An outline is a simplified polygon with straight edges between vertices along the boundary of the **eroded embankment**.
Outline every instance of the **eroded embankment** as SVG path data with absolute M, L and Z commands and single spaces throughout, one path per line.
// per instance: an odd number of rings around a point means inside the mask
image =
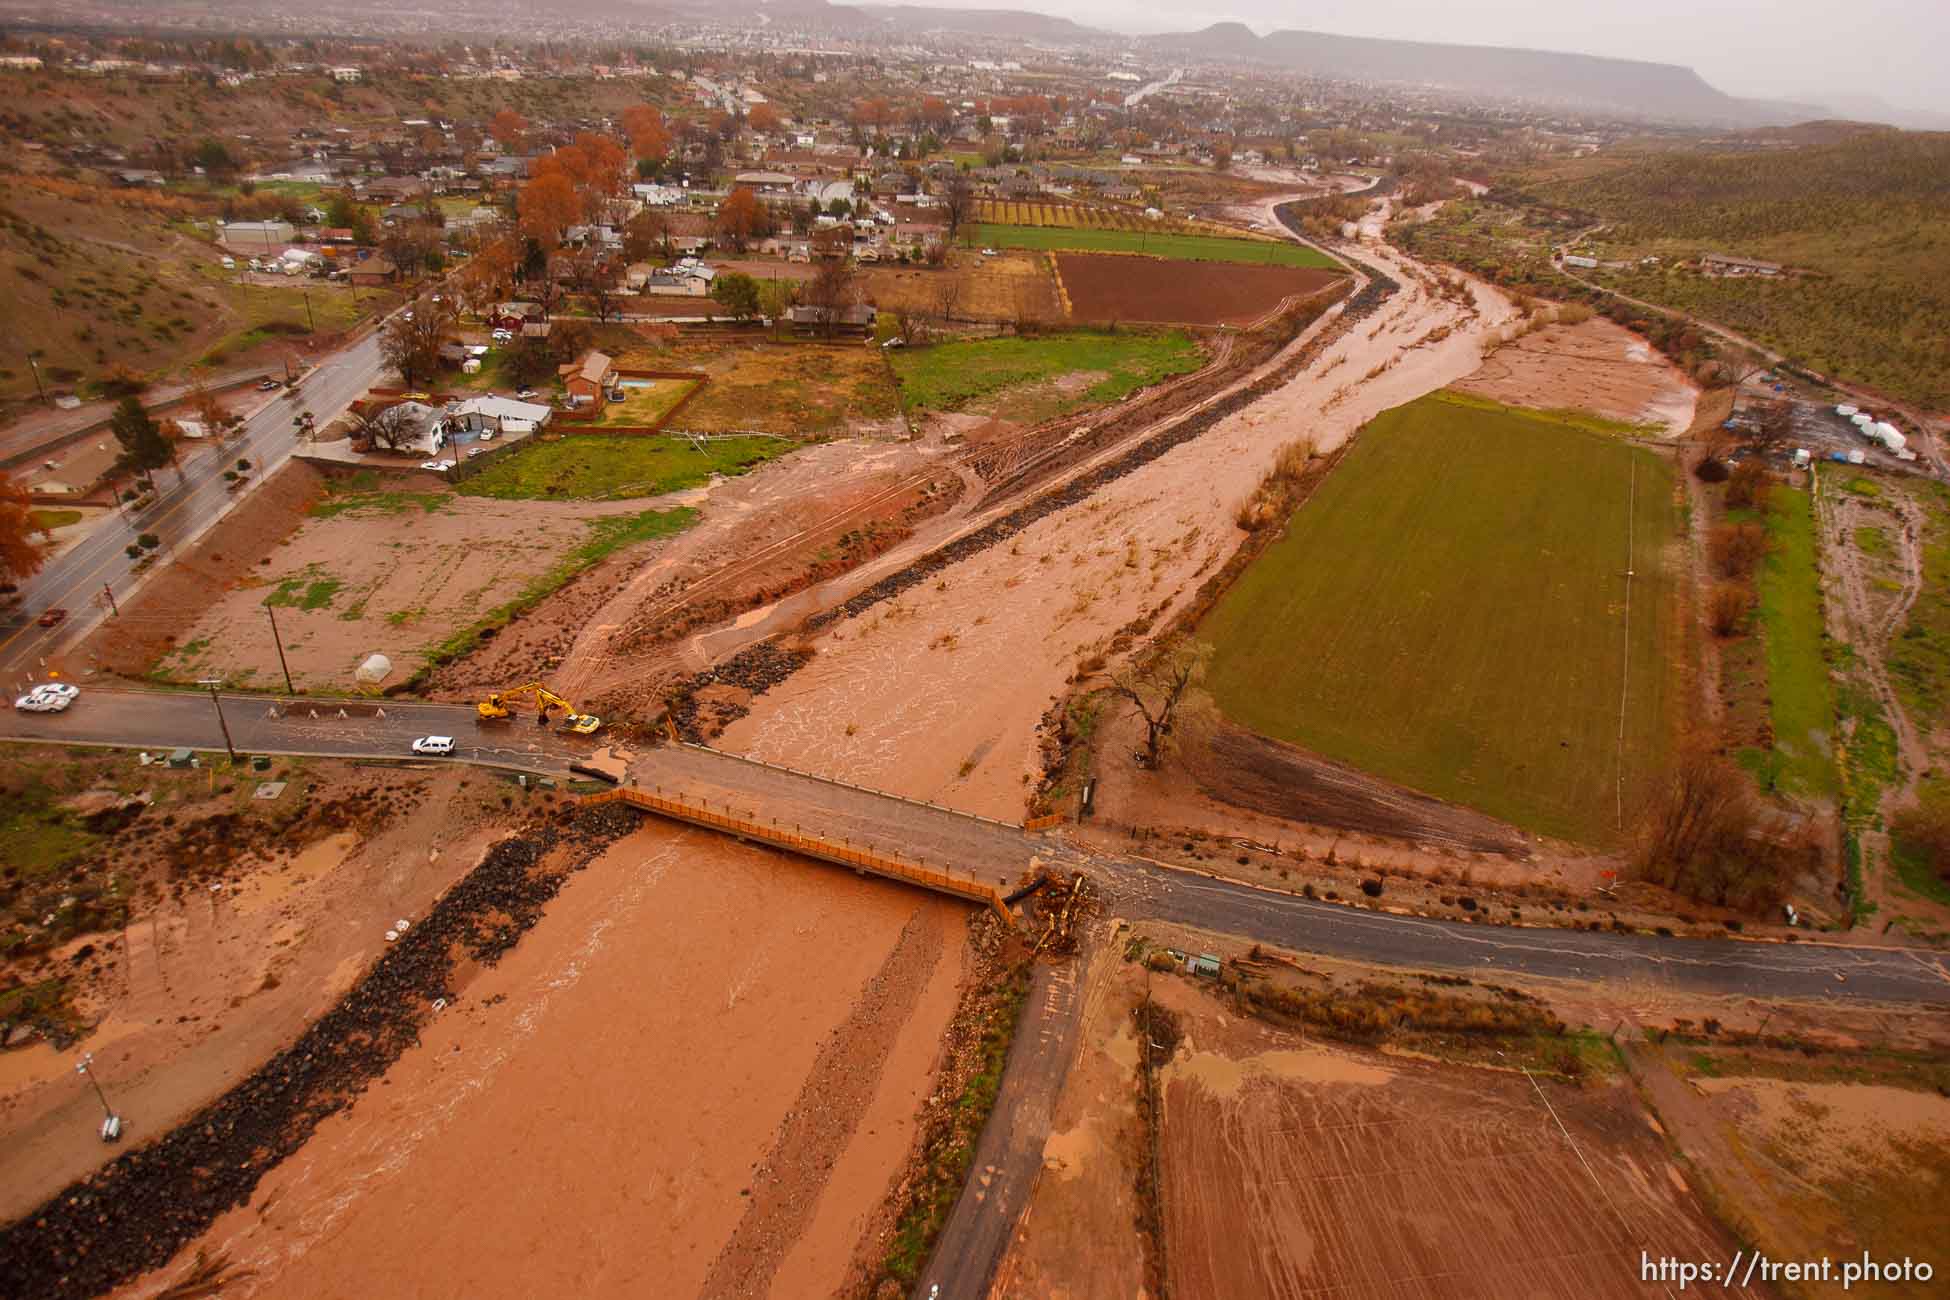
M 1369 316 L 1400 288 L 1396 280 L 1370 269 L 1368 283 L 1345 301 L 1340 316 L 1275 369 L 1141 441 L 1126 452 L 970 532 L 923 555 L 840 604 L 807 619 L 800 631 L 812 634 L 895 599 L 944 570 L 1011 539 L 1041 519 L 1085 501 L 1101 489 L 1155 461 L 1289 383 L 1357 323 Z M 696 696 L 706 688 L 724 684 L 758 696 L 787 679 L 812 657 L 805 650 L 785 648 L 775 640 L 761 642 L 696 675 L 671 694 L 669 716 L 688 740 L 706 740 L 745 712 L 743 706 L 717 700 L 706 708 Z

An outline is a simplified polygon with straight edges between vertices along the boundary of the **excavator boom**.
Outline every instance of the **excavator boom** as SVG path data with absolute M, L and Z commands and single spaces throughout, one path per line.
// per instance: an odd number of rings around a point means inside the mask
M 546 723 L 550 711 L 559 710 L 564 714 L 564 727 L 578 734 L 591 735 L 601 728 L 601 719 L 593 715 L 579 713 L 569 700 L 537 680 L 503 692 L 491 693 L 477 704 L 478 721 L 498 721 L 510 718 L 516 705 L 525 701 L 533 703 L 538 712 L 537 722 Z

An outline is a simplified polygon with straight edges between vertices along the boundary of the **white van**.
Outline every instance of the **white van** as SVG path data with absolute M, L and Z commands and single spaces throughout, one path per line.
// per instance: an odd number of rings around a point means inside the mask
M 229 256 L 224 256 L 221 260 L 222 270 L 231 271 L 236 269 L 236 263 L 235 259 Z

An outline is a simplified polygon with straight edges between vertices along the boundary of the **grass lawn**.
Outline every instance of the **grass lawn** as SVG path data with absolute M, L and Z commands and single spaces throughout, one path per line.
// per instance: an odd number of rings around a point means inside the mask
M 698 386 L 691 380 L 625 380 L 623 400 L 607 402 L 600 418 L 592 427 L 652 427 Z
M 1627 701 L 1623 758 L 1627 810 L 1668 753 L 1666 664 L 1675 580 L 1661 557 L 1679 525 L 1668 464 L 1653 453 L 1539 414 L 1439 393 L 1383 413 L 1367 425 L 1345 459 L 1204 622 L 1198 635 L 1216 648 L 1207 683 L 1225 714 L 1246 726 L 1541 833 L 1591 843 L 1615 840 L 1620 699 Z M 1628 515 L 1633 572 L 1629 628 L 1625 622 Z
M 79 510 L 65 509 L 33 509 L 29 511 L 30 527 L 38 531 L 54 530 L 80 522 L 83 516 Z
M 1337 262 L 1314 248 L 1285 241 L 1236 239 L 1214 236 L 1052 227 L 982 224 L 973 227 L 973 239 L 982 246 L 1054 251 L 1134 252 L 1175 260 L 1262 263 L 1297 267 L 1340 268 Z
M 1067 397 L 1063 410 L 1113 402 L 1146 385 L 1199 368 L 1203 355 L 1190 337 L 1178 330 L 1152 333 L 1077 331 L 1029 338 L 1011 337 L 963 341 L 899 350 L 891 359 L 909 412 L 951 411 L 1004 389 L 1046 381 L 1077 372 L 1103 376 Z
M 791 442 L 773 438 L 731 438 L 710 442 L 701 454 L 685 439 L 634 435 L 569 434 L 552 440 L 536 440 L 498 459 L 478 474 L 464 480 L 456 489 L 460 494 L 505 499 L 566 499 L 613 500 L 653 496 L 702 484 L 713 474 L 733 475 L 794 449 Z
M 1772 547 L 1758 573 L 1759 617 L 1763 632 L 1774 747 L 1760 774 L 1763 783 L 1788 795 L 1832 797 L 1838 789 L 1833 743 L 1835 693 L 1824 651 L 1824 635 L 1812 500 L 1808 494 L 1782 485 L 1771 491 L 1764 520 Z

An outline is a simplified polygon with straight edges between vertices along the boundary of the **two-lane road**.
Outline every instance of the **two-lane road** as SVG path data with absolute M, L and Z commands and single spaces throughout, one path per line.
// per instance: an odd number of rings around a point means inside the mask
M 299 443 L 292 419 L 308 409 L 321 428 L 339 415 L 377 379 L 383 366 L 376 331 L 325 360 L 285 397 L 270 402 L 245 422 L 242 435 L 219 452 L 192 456 L 180 478 L 172 467 L 155 472 L 156 499 L 132 516 L 115 515 L 101 521 L 91 533 L 54 559 L 22 586 L 22 603 L 0 621 L 0 684 L 8 688 L 39 667 L 40 660 L 84 634 L 109 614 L 103 588 L 111 589 L 119 603 L 140 583 L 124 550 L 139 535 L 152 532 L 162 539 L 164 562 L 195 540 L 250 488 L 233 488 L 222 476 L 239 458 L 251 461 L 251 482 L 260 482 L 285 464 Z M 45 609 L 67 608 L 68 620 L 56 629 L 41 629 L 35 621 Z
M 536 726 L 526 715 L 503 723 L 480 725 L 471 706 L 390 701 L 297 700 L 228 693 L 221 694 L 222 723 L 210 696 L 204 693 L 83 688 L 80 698 L 63 714 L 30 714 L 7 708 L 0 720 L 0 740 L 112 746 L 167 751 L 181 746 L 207 752 L 223 750 L 225 725 L 238 753 L 341 757 L 409 758 L 412 739 L 428 735 L 450 735 L 457 740 L 455 759 L 558 775 L 600 743 Z

